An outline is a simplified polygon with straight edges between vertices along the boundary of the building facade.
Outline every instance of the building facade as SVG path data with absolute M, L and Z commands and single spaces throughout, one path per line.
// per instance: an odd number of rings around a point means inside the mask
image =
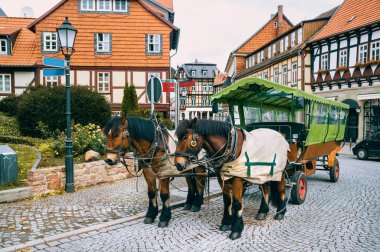
M 190 87 L 186 87 L 180 88 L 180 120 L 187 119 L 191 119 L 196 117 L 200 119 L 208 119 L 212 118 L 211 96 L 213 95 L 213 87 L 215 76 L 217 72 L 216 64 L 205 63 L 199 62 L 196 59 L 194 63 L 188 63 L 184 64 L 178 68 L 175 77 L 179 81 L 186 81 L 195 82 L 195 86 Z
M 355 142 L 367 137 L 380 130 L 380 16 L 376 10 L 380 9 L 380 1 L 369 1 L 364 4 L 357 4 L 357 1 L 351 0 L 345 0 L 344 2 L 324 28 L 310 41 L 311 59 L 312 79 L 311 88 L 313 93 L 348 104 L 350 107 L 346 130 L 345 140 Z
M 174 15 L 172 1 L 164 0 L 157 1 L 149 0 L 63 0 L 39 18 L 31 22 L 27 27 L 30 32 L 34 33 L 35 45 L 34 49 L 35 71 L 35 84 L 65 85 L 65 77 L 43 77 L 42 72 L 43 66 L 42 57 L 64 58 L 59 50 L 58 39 L 56 29 L 64 20 L 67 15 L 71 23 L 78 31 L 76 41 L 74 46 L 76 51 L 71 58 L 71 83 L 87 87 L 103 94 L 110 103 L 114 112 L 120 111 L 124 87 L 126 82 L 135 85 L 140 107 L 148 109 L 150 105 L 146 96 L 146 86 L 151 75 L 156 76 L 162 79 L 169 79 L 170 57 L 170 51 L 177 49 L 179 34 L 179 29 L 173 25 Z M 169 114 L 169 93 L 163 93 L 161 100 L 156 106 L 156 110 Z

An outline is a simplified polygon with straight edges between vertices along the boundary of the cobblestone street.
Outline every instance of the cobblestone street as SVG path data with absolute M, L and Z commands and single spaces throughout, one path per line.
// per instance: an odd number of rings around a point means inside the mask
M 303 205 L 289 205 L 284 221 L 273 221 L 274 209 L 266 220 L 260 223 L 253 218 L 259 207 L 259 193 L 246 194 L 244 201 L 245 206 L 244 213 L 245 228 L 242 237 L 235 241 L 227 239 L 229 232 L 219 232 L 218 227 L 222 214 L 222 198 L 218 197 L 211 200 L 209 204 L 204 205 L 201 211 L 196 213 L 175 209 L 169 227 L 164 229 L 158 228 L 156 223 L 152 225 L 146 225 L 139 219 L 91 232 L 35 246 L 31 250 L 38 251 L 174 251 L 322 251 L 380 251 L 380 218 L 378 214 L 380 203 L 380 175 L 380 164 L 379 160 L 367 161 L 359 161 L 354 156 L 340 155 L 341 177 L 339 182 L 335 184 L 328 181 L 328 176 L 324 171 L 308 177 L 308 197 Z M 124 215 L 129 214 L 126 209 L 121 211 Z M 111 205 L 113 200 L 110 196 L 109 201 Z

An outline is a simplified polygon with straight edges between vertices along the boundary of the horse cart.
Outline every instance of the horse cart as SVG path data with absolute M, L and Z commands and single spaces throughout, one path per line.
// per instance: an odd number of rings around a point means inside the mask
M 213 112 L 218 112 L 218 104 L 224 104 L 228 105 L 229 114 L 235 126 L 239 126 L 249 131 L 261 128 L 268 128 L 280 132 L 286 139 L 290 146 L 288 154 L 288 164 L 285 170 L 288 176 L 288 185 L 291 189 L 291 201 L 296 204 L 301 204 L 305 201 L 307 193 L 307 176 L 313 174 L 318 170 L 328 171 L 331 183 L 339 180 L 339 162 L 336 157 L 342 146 L 348 110 L 348 105 L 305 92 L 294 88 L 278 84 L 260 78 L 247 78 L 233 84 L 212 96 Z

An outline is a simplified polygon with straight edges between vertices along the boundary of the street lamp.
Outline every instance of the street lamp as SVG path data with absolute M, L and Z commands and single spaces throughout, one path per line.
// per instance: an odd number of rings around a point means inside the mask
M 67 16 L 65 20 L 57 29 L 56 28 L 60 44 L 60 49 L 65 57 L 66 63 L 65 71 L 66 81 L 66 127 L 67 131 L 66 144 L 66 154 L 65 161 L 66 179 L 65 192 L 74 192 L 74 178 L 73 161 L 72 150 L 71 127 L 71 122 L 70 89 L 70 59 L 71 55 L 75 52 L 74 47 L 76 36 L 77 30 L 72 26 Z

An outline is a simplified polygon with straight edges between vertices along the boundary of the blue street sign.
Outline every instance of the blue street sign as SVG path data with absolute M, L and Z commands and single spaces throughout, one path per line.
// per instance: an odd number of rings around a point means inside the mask
M 43 57 L 43 64 L 46 66 L 61 68 L 64 68 L 66 65 L 65 60 L 53 58 L 45 57 Z
M 51 76 L 64 76 L 65 72 L 65 69 L 61 68 L 44 68 L 43 71 L 43 75 L 44 77 Z

